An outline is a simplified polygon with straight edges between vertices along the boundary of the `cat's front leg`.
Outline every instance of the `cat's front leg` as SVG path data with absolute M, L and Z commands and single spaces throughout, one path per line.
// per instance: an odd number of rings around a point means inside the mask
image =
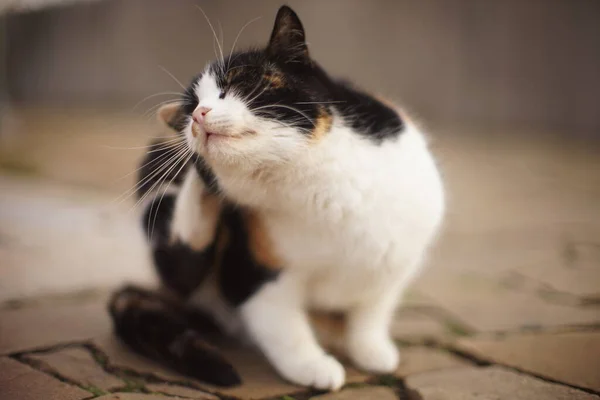
M 174 239 L 179 240 L 187 245 L 194 250 L 199 251 L 205 250 L 214 240 L 216 229 L 221 207 L 220 200 L 217 196 L 209 193 L 204 183 L 195 169 L 190 168 L 187 173 L 179 193 L 176 200 L 171 230 Z
M 370 372 L 381 373 L 391 373 L 397 369 L 400 359 L 400 355 L 397 347 L 391 338 L 389 330 L 398 298 L 396 290 L 384 291 L 379 298 L 360 305 L 348 313 L 348 322 L 346 336 L 346 345 L 348 354 L 357 367 Z
M 176 194 L 156 195 L 152 202 L 147 208 L 144 219 L 144 226 L 149 228 L 148 237 L 151 242 L 154 264 L 162 283 L 183 297 L 189 296 L 205 280 L 211 269 L 214 259 L 214 245 L 221 205 L 218 197 L 208 193 L 204 184 L 196 171 L 191 168 L 186 171 L 184 181 Z
M 343 367 L 335 358 L 328 354 L 320 347 L 310 326 L 308 318 L 303 306 L 302 295 L 302 290 L 295 278 L 284 273 L 275 281 L 266 284 L 241 307 L 241 312 L 245 325 L 254 341 L 259 347 L 280 375 L 292 382 L 301 385 L 326 390 L 337 390 L 345 383 L 345 372 Z

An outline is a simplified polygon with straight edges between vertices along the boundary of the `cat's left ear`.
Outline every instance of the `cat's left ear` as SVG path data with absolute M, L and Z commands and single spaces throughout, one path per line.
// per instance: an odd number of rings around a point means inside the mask
M 282 6 L 279 10 L 276 17 L 274 26 L 267 50 L 271 56 L 283 59 L 287 62 L 309 62 L 309 57 L 305 37 L 305 32 L 301 22 L 296 13 L 289 6 Z
M 178 131 L 181 129 L 181 125 L 183 117 L 183 111 L 181 105 L 178 103 L 170 103 L 160 107 L 157 113 L 158 120 L 166 125 L 172 129 Z

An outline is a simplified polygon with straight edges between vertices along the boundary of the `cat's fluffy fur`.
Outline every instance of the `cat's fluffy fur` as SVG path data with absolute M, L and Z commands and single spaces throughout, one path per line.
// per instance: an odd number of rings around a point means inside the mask
M 186 355 L 199 351 L 187 342 L 205 343 L 202 335 L 188 340 L 190 323 L 186 309 L 203 310 L 230 334 L 247 334 L 282 376 L 297 384 L 332 390 L 342 387 L 345 378 L 344 367 L 320 346 L 310 322 L 314 311 L 343 315 L 343 349 L 359 368 L 378 373 L 392 372 L 398 365 L 400 355 L 389 334 L 390 322 L 403 291 L 419 272 L 425 255 L 444 217 L 444 196 L 440 176 L 422 133 L 393 106 L 330 78 L 308 55 L 301 23 L 291 8 L 281 7 L 267 49 L 243 52 L 208 66 L 190 86 L 181 105 L 162 108 L 160 116 L 183 135 L 195 161 L 170 170 L 178 189 L 173 193 L 152 195 L 143 224 L 154 228 L 150 235 L 156 264 L 165 286 L 175 290 L 184 306 L 141 295 L 130 288 L 115 295 L 111 307 L 119 336 L 144 354 L 164 359 L 178 370 L 228 385 L 238 380 L 226 362 L 211 352 L 212 359 L 223 364 L 231 379 L 222 379 L 196 370 Z M 158 179 L 156 158 L 167 150 L 159 148 L 149 154 L 142 169 L 140 195 L 152 192 L 151 184 Z M 158 336 L 167 343 L 153 343 L 144 329 L 146 320 L 166 322 L 178 315 L 178 327 Z M 153 304 L 144 307 L 145 298 Z

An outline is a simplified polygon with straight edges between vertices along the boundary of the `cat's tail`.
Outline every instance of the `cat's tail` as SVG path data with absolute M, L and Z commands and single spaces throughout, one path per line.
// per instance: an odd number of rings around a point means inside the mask
M 241 383 L 241 379 L 231 364 L 219 353 L 217 348 L 207 342 L 207 334 L 218 332 L 216 325 L 206 316 L 188 310 L 176 302 L 152 292 L 131 286 L 127 286 L 114 293 L 109 303 L 109 311 L 112 317 L 116 335 L 126 344 L 138 353 L 162 364 L 184 375 L 218 386 L 233 386 Z

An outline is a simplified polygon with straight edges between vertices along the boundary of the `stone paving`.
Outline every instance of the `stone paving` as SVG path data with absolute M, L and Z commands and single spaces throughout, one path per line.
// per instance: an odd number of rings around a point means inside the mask
M 118 399 L 125 400 L 180 399 L 359 400 L 600 399 L 600 143 L 568 141 L 542 135 L 493 132 L 485 136 L 467 132 L 431 135 L 447 183 L 449 202 L 448 222 L 423 274 L 407 296 L 398 314 L 391 329 L 402 351 L 402 364 L 394 374 L 372 377 L 348 367 L 348 384 L 337 393 L 322 393 L 297 387 L 280 379 L 258 353 L 234 343 L 223 350 L 240 372 L 245 383 L 237 388 L 222 389 L 183 377 L 130 352 L 113 337 L 105 303 L 111 289 L 127 281 L 150 285 L 155 283 L 131 201 L 118 202 L 120 195 L 131 186 L 133 175 L 117 180 L 134 169 L 147 137 L 161 133 L 152 122 L 119 114 L 61 113 L 35 110 L 36 118 L 26 118 L 30 111 L 24 110 L 17 142 L 2 143 L 0 155 L 0 400 L 58 399 Z M 113 147 L 135 147 L 131 150 L 118 150 Z

